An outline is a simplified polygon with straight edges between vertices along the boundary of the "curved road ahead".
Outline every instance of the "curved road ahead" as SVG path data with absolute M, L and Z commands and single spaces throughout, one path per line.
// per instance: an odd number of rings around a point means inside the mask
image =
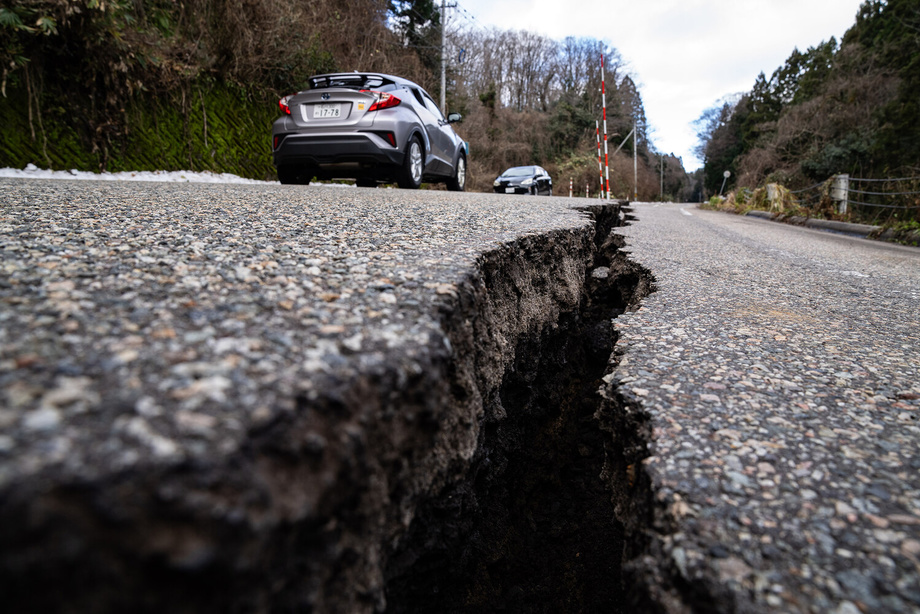
M 617 320 L 624 357 L 614 379 L 628 399 L 640 403 L 651 415 L 654 438 L 646 464 L 661 511 L 653 542 L 665 563 L 646 561 L 651 577 L 673 593 L 674 573 L 703 583 L 717 599 L 707 611 L 850 612 L 920 612 L 920 278 L 920 249 L 880 243 L 680 205 L 636 204 L 633 211 L 638 220 L 622 231 L 634 259 L 652 271 L 659 290 L 643 300 L 642 308 Z

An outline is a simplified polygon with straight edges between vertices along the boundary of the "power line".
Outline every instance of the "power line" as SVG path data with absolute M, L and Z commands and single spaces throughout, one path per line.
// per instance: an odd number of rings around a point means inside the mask
M 472 23 L 482 26 L 482 25 L 473 13 L 472 13 L 460 5 L 458 1 L 454 3 L 454 8 L 456 8 L 458 13 Z

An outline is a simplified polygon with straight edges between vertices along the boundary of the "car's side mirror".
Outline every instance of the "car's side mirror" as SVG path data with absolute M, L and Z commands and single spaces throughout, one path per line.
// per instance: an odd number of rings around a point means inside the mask
M 449 124 L 450 123 L 454 123 L 461 122 L 462 120 L 462 115 L 459 113 L 449 113 L 447 119 Z

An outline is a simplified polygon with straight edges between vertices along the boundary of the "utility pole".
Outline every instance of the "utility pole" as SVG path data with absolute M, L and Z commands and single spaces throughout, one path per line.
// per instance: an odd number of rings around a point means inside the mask
M 441 27 L 442 31 L 441 44 L 441 71 L 440 94 L 440 105 L 442 113 L 447 116 L 446 101 L 446 7 L 446 0 L 441 0 Z
M 600 144 L 600 132 L 599 123 L 596 119 L 596 131 L 597 149 L 598 157 L 599 179 L 601 187 L 602 193 L 604 189 L 604 180 L 602 162 Z
M 441 38 L 441 75 L 440 86 L 441 84 L 440 103 L 441 110 L 446 118 L 447 113 L 446 100 L 446 74 L 447 52 L 446 45 L 447 9 L 457 7 L 457 3 L 447 4 L 447 0 L 441 0 L 440 10 L 442 35 Z
M 601 90 L 602 94 L 603 119 L 604 137 L 604 150 L 605 160 L 606 178 L 602 178 L 602 189 L 605 199 L 609 200 L 610 196 L 609 185 L 609 159 L 608 154 L 607 131 L 606 101 L 605 94 L 604 60 L 605 49 L 601 56 L 601 76 L 602 86 Z
M 638 139 L 637 122 L 634 122 L 633 136 L 634 142 L 634 202 L 638 202 L 638 178 L 637 167 L 638 145 Z

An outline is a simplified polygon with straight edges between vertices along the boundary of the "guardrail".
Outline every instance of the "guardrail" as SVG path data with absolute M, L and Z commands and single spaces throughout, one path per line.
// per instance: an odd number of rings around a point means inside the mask
M 889 224 L 893 222 L 920 218 L 920 177 L 874 179 L 870 178 L 855 178 L 845 174 L 832 177 L 826 181 L 798 190 L 789 191 L 799 206 L 811 209 L 827 206 L 829 200 L 838 214 L 875 224 Z M 874 184 L 882 187 L 872 188 Z

